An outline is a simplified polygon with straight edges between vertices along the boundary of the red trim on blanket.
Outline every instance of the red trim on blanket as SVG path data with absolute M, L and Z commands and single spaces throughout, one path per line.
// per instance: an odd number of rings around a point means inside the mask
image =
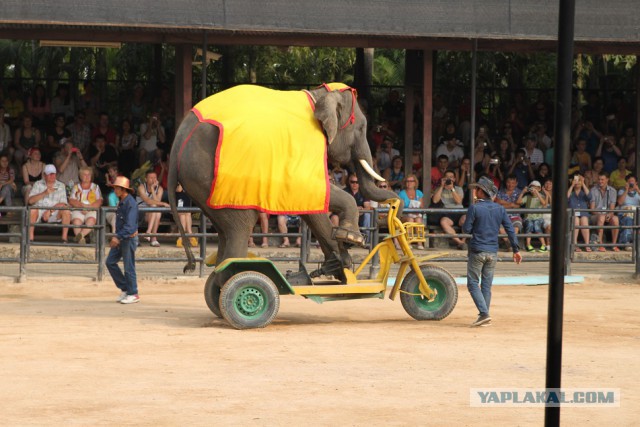
M 213 177 L 208 198 L 207 199 L 207 206 L 216 209 L 221 208 L 211 205 L 210 200 L 216 185 L 216 181 L 218 174 L 219 160 L 221 147 L 223 139 L 224 132 L 224 128 L 223 124 L 217 121 L 210 119 L 204 119 L 201 113 L 197 109 L 193 108 L 192 110 L 196 115 L 201 123 L 205 122 L 211 124 L 219 129 L 219 133 L 216 150 L 214 158 L 214 166 Z
M 255 210 L 264 213 L 275 215 L 295 215 L 316 214 L 327 213 L 327 211 L 325 210 L 293 211 L 281 211 L 269 210 L 262 208 L 258 206 L 242 205 L 224 205 L 212 206 L 208 204 L 212 209 L 227 209 L 250 210 Z

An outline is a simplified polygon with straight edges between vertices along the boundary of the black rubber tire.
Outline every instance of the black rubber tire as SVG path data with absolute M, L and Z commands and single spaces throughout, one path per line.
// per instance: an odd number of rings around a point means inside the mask
M 404 309 L 410 316 L 417 320 L 441 320 L 447 317 L 454 309 L 458 298 L 458 289 L 455 280 L 447 270 L 433 265 L 422 265 L 420 269 L 430 287 L 438 291 L 438 293 L 434 301 L 430 302 L 420 293 L 418 276 L 412 271 L 406 275 L 401 285 L 400 299 Z
M 209 275 L 205 285 L 204 292 L 205 301 L 207 305 L 210 310 L 216 317 L 221 318 L 223 317 L 220 308 L 220 297 L 221 289 L 214 280 L 216 273 L 214 272 Z
M 262 328 L 270 324 L 278 313 L 280 300 L 278 289 L 271 279 L 262 273 L 251 271 L 246 271 L 232 276 L 224 285 L 221 290 L 220 301 L 220 307 L 222 315 L 232 327 L 239 329 Z

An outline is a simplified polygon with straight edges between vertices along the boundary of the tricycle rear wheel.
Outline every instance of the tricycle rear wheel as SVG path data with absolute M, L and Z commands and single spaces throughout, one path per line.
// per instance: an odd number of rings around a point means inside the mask
M 404 279 L 401 285 L 400 292 L 400 300 L 406 312 L 412 317 L 417 320 L 442 320 L 450 314 L 456 305 L 458 297 L 458 290 L 455 280 L 447 270 L 433 265 L 421 265 L 420 269 L 428 284 L 437 294 L 433 301 L 429 301 L 420 291 L 419 286 L 419 279 L 415 272 L 411 271 Z
M 235 329 L 262 328 L 270 324 L 277 314 L 279 307 L 279 292 L 276 286 L 269 277 L 261 273 L 253 271 L 246 271 L 232 276 L 222 287 L 219 301 L 222 315 Z

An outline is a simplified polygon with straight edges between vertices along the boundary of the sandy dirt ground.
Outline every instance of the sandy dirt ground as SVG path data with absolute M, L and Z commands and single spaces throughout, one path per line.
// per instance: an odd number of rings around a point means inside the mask
M 235 331 L 209 313 L 202 295 L 202 279 L 141 281 L 141 303 L 127 306 L 114 302 L 118 293 L 109 281 L 99 283 L 71 277 L 66 280 L 31 279 L 22 284 L 0 282 L 0 411 L 2 425 L 104 425 L 309 426 L 543 425 L 543 408 L 470 408 L 469 388 L 512 387 L 544 387 L 545 370 L 547 286 L 494 287 L 492 327 L 469 328 L 476 314 L 466 288 L 461 287 L 458 305 L 448 318 L 440 322 L 416 322 L 405 313 L 399 301 L 363 300 L 317 304 L 299 297 L 283 296 L 278 318 L 266 329 Z M 561 418 L 564 425 L 636 425 L 640 416 L 640 345 L 640 288 L 637 284 L 588 283 L 566 286 L 563 387 L 611 387 L 621 389 L 620 408 L 562 408 Z

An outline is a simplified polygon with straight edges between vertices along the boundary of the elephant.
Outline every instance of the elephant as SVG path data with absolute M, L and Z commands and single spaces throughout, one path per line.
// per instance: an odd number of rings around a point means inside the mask
M 168 196 L 174 220 L 178 227 L 188 260 L 184 268 L 184 273 L 195 270 L 195 261 L 189 241 L 179 220 L 176 205 L 176 188 L 178 181 L 192 200 L 210 220 L 218 232 L 219 240 L 217 259 L 218 264 L 228 258 L 242 258 L 248 255 L 247 243 L 253 226 L 257 221 L 260 208 L 225 206 L 212 207 L 210 197 L 216 196 L 217 186 L 211 191 L 214 178 L 221 180 L 223 161 L 218 157 L 223 132 L 227 137 L 227 128 L 213 120 L 204 120 L 198 108 L 202 103 L 231 91 L 248 91 L 254 87 L 250 85 L 241 85 L 211 96 L 200 103 L 184 117 L 176 133 L 169 157 Z M 324 154 L 311 162 L 322 162 L 325 173 L 324 180 L 328 184 L 327 160 L 347 166 L 357 174 L 362 195 L 369 200 L 382 201 L 397 197 L 395 192 L 376 187 L 376 180 L 384 180 L 371 167 L 372 157 L 366 137 L 367 121 L 357 102 L 355 90 L 341 84 L 324 84 L 314 89 L 301 91 L 277 91 L 261 88 L 260 93 L 266 91 L 304 94 L 312 108 L 309 113 L 321 133 Z M 325 257 L 325 265 L 334 265 L 337 257 L 342 272 L 342 266 L 350 267 L 351 261 L 344 243 L 363 244 L 363 238 L 358 229 L 358 211 L 355 200 L 350 194 L 332 183 L 328 187 L 328 210 L 338 214 L 341 226 L 335 231 L 331 223 L 327 211 L 299 213 L 318 240 Z M 237 113 L 227 112 L 233 119 L 237 118 L 245 125 L 252 120 L 243 117 L 245 108 L 253 107 L 254 102 L 249 99 L 248 104 L 236 103 Z M 271 109 L 285 119 L 298 114 L 298 110 L 285 108 L 281 112 L 276 104 Z M 295 158 L 287 162 L 297 162 Z M 263 134 L 270 131 L 264 128 Z

